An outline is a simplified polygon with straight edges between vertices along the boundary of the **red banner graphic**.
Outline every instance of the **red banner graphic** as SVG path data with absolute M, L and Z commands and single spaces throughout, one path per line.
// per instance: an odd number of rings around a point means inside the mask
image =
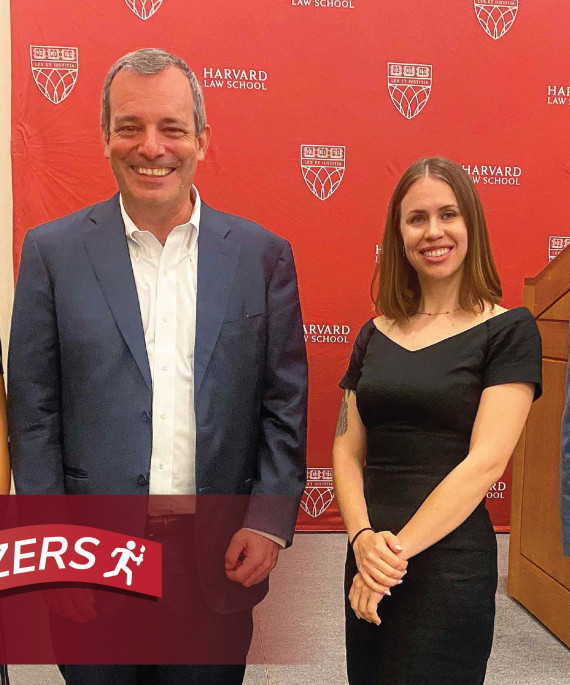
M 248 587 L 230 579 L 226 572 L 226 552 L 233 535 L 243 524 L 244 512 L 250 507 L 277 513 L 285 502 L 280 496 L 202 496 L 197 498 L 149 496 L 67 495 L 0 496 L 0 619 L 9 630 L 4 640 L 0 630 L 0 663 L 181 664 L 209 664 L 242 663 L 249 647 L 247 612 L 263 598 L 268 589 L 267 580 Z M 278 646 L 275 663 L 311 663 L 316 657 L 309 641 L 303 640 L 288 644 L 283 622 L 277 619 L 266 625 L 271 643 Z M 303 579 L 288 570 L 272 581 L 272 601 L 276 617 L 282 616 Z M 307 605 L 295 621 L 298 629 L 310 634 L 315 608 Z M 193 512 L 150 515 L 150 511 Z M 251 658 L 266 658 L 261 653 Z
M 0 530 L 0 592 L 19 587 L 50 583 L 82 583 L 106 586 L 155 597 L 162 597 L 162 563 L 161 544 L 152 541 L 97 528 L 65 524 L 45 524 Z

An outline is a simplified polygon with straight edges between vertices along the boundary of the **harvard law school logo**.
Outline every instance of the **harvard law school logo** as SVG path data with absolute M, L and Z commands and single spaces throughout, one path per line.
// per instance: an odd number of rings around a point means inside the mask
M 515 165 L 508 165 L 462 164 L 463 168 L 470 177 L 475 185 L 479 184 L 503 186 L 521 186 L 522 168 Z
M 570 236 L 549 236 L 549 262 L 558 256 L 570 243 Z
M 30 49 L 31 68 L 34 79 L 41 93 L 53 104 L 59 104 L 70 94 L 77 80 L 78 70 L 78 49 L 73 47 L 36 46 L 31 44 Z
M 131 10 L 142 20 L 146 20 L 153 16 L 158 10 L 164 0 L 125 0 L 126 3 Z
M 411 119 L 419 114 L 424 108 L 431 94 L 432 82 L 432 65 L 420 64 L 388 63 L 387 77 L 389 94 L 397 110 L 407 119 Z
M 496 40 L 504 36 L 512 26 L 516 18 L 518 9 L 519 0 L 474 0 L 474 5 L 478 21 L 482 27 L 490 37 Z
M 306 513 L 313 518 L 320 516 L 330 505 L 334 498 L 332 472 L 332 468 L 307 468 L 307 480 L 306 487 L 301 502 L 301 506 Z
M 345 167 L 345 146 L 315 145 L 301 145 L 300 153 L 302 174 L 306 184 L 313 194 L 322 201 L 326 200 L 336 191 L 343 179 Z

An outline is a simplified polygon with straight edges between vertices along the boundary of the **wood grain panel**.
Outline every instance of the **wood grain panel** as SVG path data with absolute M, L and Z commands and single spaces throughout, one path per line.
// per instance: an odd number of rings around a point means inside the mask
M 561 583 L 570 587 L 570 558 L 565 558 L 562 554 L 562 543 L 559 499 L 560 485 L 560 422 L 564 406 L 564 391 L 566 368 L 566 363 L 546 360 L 543 364 L 544 395 L 535 405 L 527 423 L 525 464 L 523 486 L 520 547 L 522 555 L 542 569 L 548 569 L 548 574 Z
M 568 343 L 568 321 L 545 321 L 538 318 L 537 324 L 542 340 L 542 351 L 543 357 L 561 360 L 559 361 L 567 362 L 569 354 Z
M 510 550 L 507 591 L 522 604 L 564 642 L 570 647 L 570 559 L 562 555 L 559 500 L 560 456 L 560 425 L 565 399 L 565 380 L 568 356 L 568 320 L 570 316 L 570 247 L 555 259 L 537 277 L 525 280 L 524 303 L 537 321 L 543 342 L 543 397 L 533 405 L 525 428 L 513 455 L 513 471 Z
M 540 272 L 536 277 L 525 279 L 525 286 L 533 287 L 534 291 L 534 303 L 533 314 L 537 317 L 542 314 L 568 292 L 569 288 L 570 272 L 570 249 L 565 249 Z
M 520 597 L 514 597 L 551 631 L 568 646 L 570 646 L 570 591 L 530 561 L 520 558 L 519 581 Z
M 539 320 L 547 320 L 564 321 L 568 322 L 570 319 L 570 291 L 564 295 L 555 303 L 549 307 L 539 316 Z

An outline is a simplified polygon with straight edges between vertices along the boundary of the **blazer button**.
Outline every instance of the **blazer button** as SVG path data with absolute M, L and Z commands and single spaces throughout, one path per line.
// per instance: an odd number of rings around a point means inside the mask
M 149 421 L 150 423 L 150 413 L 146 411 L 143 411 L 142 414 L 143 421 L 148 423 Z
M 148 483 L 148 479 L 144 474 L 140 474 L 137 479 L 138 484 L 141 486 L 143 486 L 147 484 Z

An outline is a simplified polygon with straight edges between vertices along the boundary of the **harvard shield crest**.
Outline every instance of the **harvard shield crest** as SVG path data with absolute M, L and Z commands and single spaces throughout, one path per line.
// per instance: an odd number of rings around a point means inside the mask
M 146 20 L 153 16 L 158 10 L 164 0 L 125 0 L 126 3 L 133 12 L 142 20 Z
M 306 487 L 301 502 L 301 506 L 306 513 L 313 518 L 320 516 L 330 505 L 334 498 L 332 472 L 332 468 L 307 468 L 307 480 Z
M 431 93 L 432 81 L 432 66 L 424 64 L 392 63 L 388 63 L 387 76 L 389 94 L 397 110 L 407 119 L 411 119 L 420 113 L 426 105 Z
M 549 261 L 551 261 L 561 253 L 570 243 L 570 236 L 549 236 Z
M 301 170 L 306 184 L 313 194 L 322 201 L 326 200 L 336 191 L 343 179 L 345 167 L 345 146 L 315 145 L 309 145 L 303 144 L 301 148 Z
M 74 47 L 59 47 L 30 45 L 31 68 L 34 79 L 41 93 L 53 104 L 59 104 L 70 94 L 77 80 L 78 70 L 78 49 Z
M 474 0 L 474 5 L 477 18 L 480 24 L 489 36 L 495 40 L 502 38 L 512 26 L 516 18 L 518 9 L 519 0 Z

